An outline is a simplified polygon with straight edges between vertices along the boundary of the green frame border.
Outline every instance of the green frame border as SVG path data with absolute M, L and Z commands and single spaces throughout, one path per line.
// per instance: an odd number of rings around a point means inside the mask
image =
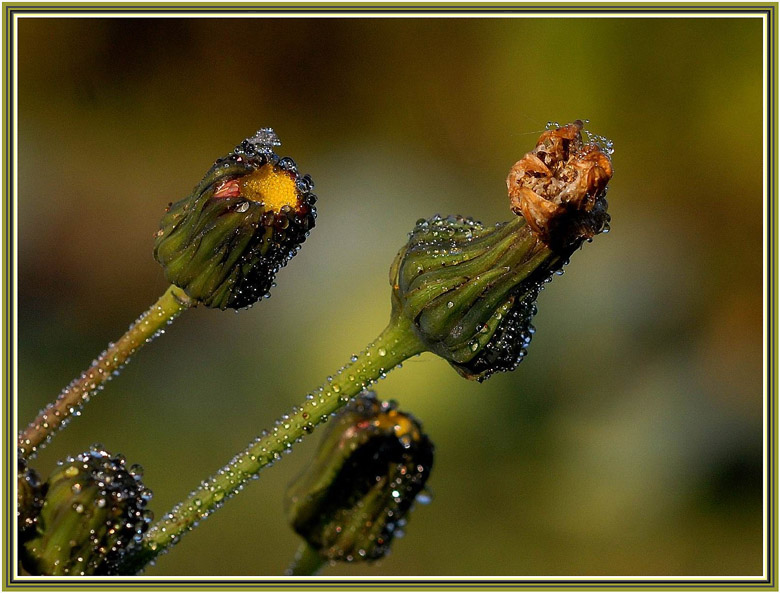
M 105 590 L 219 590 L 328 591 L 363 590 L 389 591 L 522 590 L 689 590 L 693 591 L 764 590 L 777 591 L 778 539 L 778 464 L 777 335 L 778 241 L 777 129 L 778 47 L 778 3 L 604 3 L 464 3 L 434 4 L 402 2 L 365 4 L 337 3 L 191 3 L 187 4 L 140 2 L 111 4 L 78 2 L 66 3 L 3 2 L 4 59 L 3 64 L 3 259 L 2 263 L 3 315 L 3 457 L 4 527 L 3 590 L 35 591 L 48 590 L 78 591 Z M 13 28 L 16 18 L 37 14 L 102 14 L 108 16 L 142 12 L 154 15 L 227 13 L 252 15 L 277 13 L 338 15 L 343 13 L 378 14 L 479 14 L 484 15 L 549 13 L 563 17 L 568 14 L 652 15 L 665 12 L 671 16 L 749 14 L 766 18 L 766 174 L 766 295 L 766 435 L 766 548 L 765 579 L 743 578 L 586 578 L 420 578 L 315 577 L 179 578 L 130 577 L 105 578 L 66 578 L 17 577 L 14 561 L 16 519 L 13 498 L 16 463 L 15 415 L 13 362 L 14 356 L 13 315 L 16 296 L 14 257 L 14 174 L 16 163 L 13 138 L 15 41 Z

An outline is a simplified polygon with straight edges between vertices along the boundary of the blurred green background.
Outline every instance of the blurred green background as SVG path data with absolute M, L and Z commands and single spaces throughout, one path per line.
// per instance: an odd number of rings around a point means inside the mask
M 144 466 L 158 517 L 381 331 L 389 315 L 388 268 L 417 218 L 458 212 L 492 223 L 510 218 L 504 181 L 510 166 L 531 148 L 548 120 L 590 119 L 590 129 L 615 141 L 615 175 L 608 195 L 613 229 L 574 255 L 571 266 L 540 295 L 535 337 L 523 365 L 482 385 L 465 381 L 432 354 L 413 359 L 378 385 L 378 392 L 418 416 L 438 448 L 432 478 L 433 504 L 417 508 L 391 555 L 380 564 L 328 567 L 326 575 L 756 575 L 762 571 L 762 350 L 761 21 L 753 19 L 370 19 L 24 19 L 19 27 L 19 414 L 24 425 L 167 287 L 152 255 L 152 238 L 166 204 L 186 195 L 216 158 L 261 126 L 273 126 L 302 171 L 312 174 L 320 200 L 317 226 L 299 255 L 280 273 L 271 299 L 239 314 L 202 309 L 187 313 L 131 363 L 40 456 L 37 465 L 45 474 L 57 459 L 99 442 Z M 149 575 L 280 575 L 298 544 L 282 513 L 282 493 L 313 452 L 316 433 L 148 570 Z

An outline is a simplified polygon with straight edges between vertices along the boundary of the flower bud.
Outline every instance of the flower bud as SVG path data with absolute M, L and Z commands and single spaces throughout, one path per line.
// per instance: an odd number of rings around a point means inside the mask
M 288 157 L 281 158 L 272 151 L 280 142 L 271 128 L 263 128 L 253 137 L 245 140 L 230 154 L 217 160 L 190 196 L 170 206 L 162 219 L 155 243 L 154 256 L 164 269 L 168 280 L 185 291 L 190 297 L 209 307 L 224 309 L 248 307 L 269 293 L 277 271 L 295 255 L 315 224 L 316 211 L 312 180 L 308 175 L 300 176 L 293 160 Z
M 34 533 L 34 527 L 43 502 L 43 491 L 40 479 L 35 471 L 27 466 L 26 460 L 20 456 L 18 460 L 17 473 L 17 526 L 20 539 L 24 540 Z
M 310 546 L 328 560 L 376 560 L 387 554 L 393 537 L 399 535 L 407 514 L 429 476 L 433 461 L 433 446 L 414 417 L 397 410 L 394 402 L 380 402 L 373 392 L 364 392 L 344 408 L 331 422 L 313 461 L 300 477 L 290 486 L 287 498 L 287 512 L 293 529 L 307 541 Z
M 568 258 L 582 243 L 604 229 L 609 219 L 606 210 L 606 185 L 612 173 L 611 161 L 596 143 L 583 144 L 581 136 L 582 121 L 544 132 L 535 148 L 513 167 L 508 180 L 510 203 L 518 217 L 509 222 L 487 227 L 469 218 L 454 216 L 419 221 L 391 267 L 393 314 L 404 317 L 409 321 L 426 349 L 444 358 L 464 377 L 483 381 L 495 372 L 513 370 L 524 356 L 534 330 L 530 322 L 536 311 L 535 301 L 541 287 L 568 262 Z
M 140 467 L 125 468 L 125 458 L 112 456 L 97 445 L 89 451 L 60 463 L 47 482 L 45 499 L 36 523 L 34 536 L 21 547 L 22 564 L 29 573 L 39 575 L 109 575 L 129 545 L 140 539 L 152 518 L 151 512 L 144 509 L 152 493 L 142 484 Z

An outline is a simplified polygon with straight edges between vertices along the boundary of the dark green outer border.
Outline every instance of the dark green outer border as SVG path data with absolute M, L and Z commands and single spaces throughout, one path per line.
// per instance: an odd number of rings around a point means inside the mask
M 777 354 L 778 273 L 777 263 L 778 198 L 777 171 L 778 3 L 715 3 L 711 4 L 647 3 L 603 3 L 575 4 L 540 3 L 430 4 L 406 3 L 351 4 L 341 3 L 319 4 L 266 3 L 172 4 L 141 2 L 117 4 L 84 3 L 52 4 L 3 2 L 4 59 L 3 64 L 3 250 L 3 413 L 3 457 L 4 527 L 3 590 L 35 591 L 148 590 L 263 590 L 286 591 L 302 590 L 323 591 L 370 590 L 382 591 L 501 590 L 686 590 L 697 591 L 762 590 L 777 591 L 777 526 L 777 449 L 778 445 Z M 13 560 L 15 515 L 11 486 L 15 477 L 14 391 L 13 360 L 15 345 L 12 338 L 13 314 L 16 296 L 14 261 L 13 195 L 14 191 L 12 174 L 15 169 L 12 132 L 14 103 L 13 73 L 14 55 L 13 20 L 20 16 L 44 13 L 57 14 L 101 13 L 109 16 L 132 12 L 163 14 L 205 14 L 230 12 L 236 14 L 304 13 L 338 15 L 344 13 L 360 13 L 366 16 L 385 14 L 476 14 L 487 15 L 548 13 L 552 15 L 583 14 L 647 15 L 661 13 L 697 16 L 743 14 L 766 17 L 767 27 L 766 115 L 767 155 L 766 188 L 767 252 L 766 317 L 767 351 L 766 454 L 767 538 L 766 579 L 726 578 L 659 579 L 647 578 L 554 578 L 549 580 L 514 578 L 487 579 L 475 578 L 402 579 L 384 578 L 245 578 L 228 580 L 218 578 L 166 579 L 158 578 L 70 579 L 16 577 Z

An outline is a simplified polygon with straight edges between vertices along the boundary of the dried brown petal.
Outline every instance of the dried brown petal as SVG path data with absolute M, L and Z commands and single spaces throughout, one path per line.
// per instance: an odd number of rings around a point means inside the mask
M 583 143 L 582 136 L 583 121 L 578 120 L 570 124 L 545 131 L 540 137 L 535 147 L 513 166 L 507 178 L 508 191 L 513 212 L 524 217 L 535 233 L 546 243 L 556 249 L 568 248 L 601 232 L 609 220 L 606 210 L 606 189 L 613 172 L 611 159 L 602 147 L 593 142 Z

